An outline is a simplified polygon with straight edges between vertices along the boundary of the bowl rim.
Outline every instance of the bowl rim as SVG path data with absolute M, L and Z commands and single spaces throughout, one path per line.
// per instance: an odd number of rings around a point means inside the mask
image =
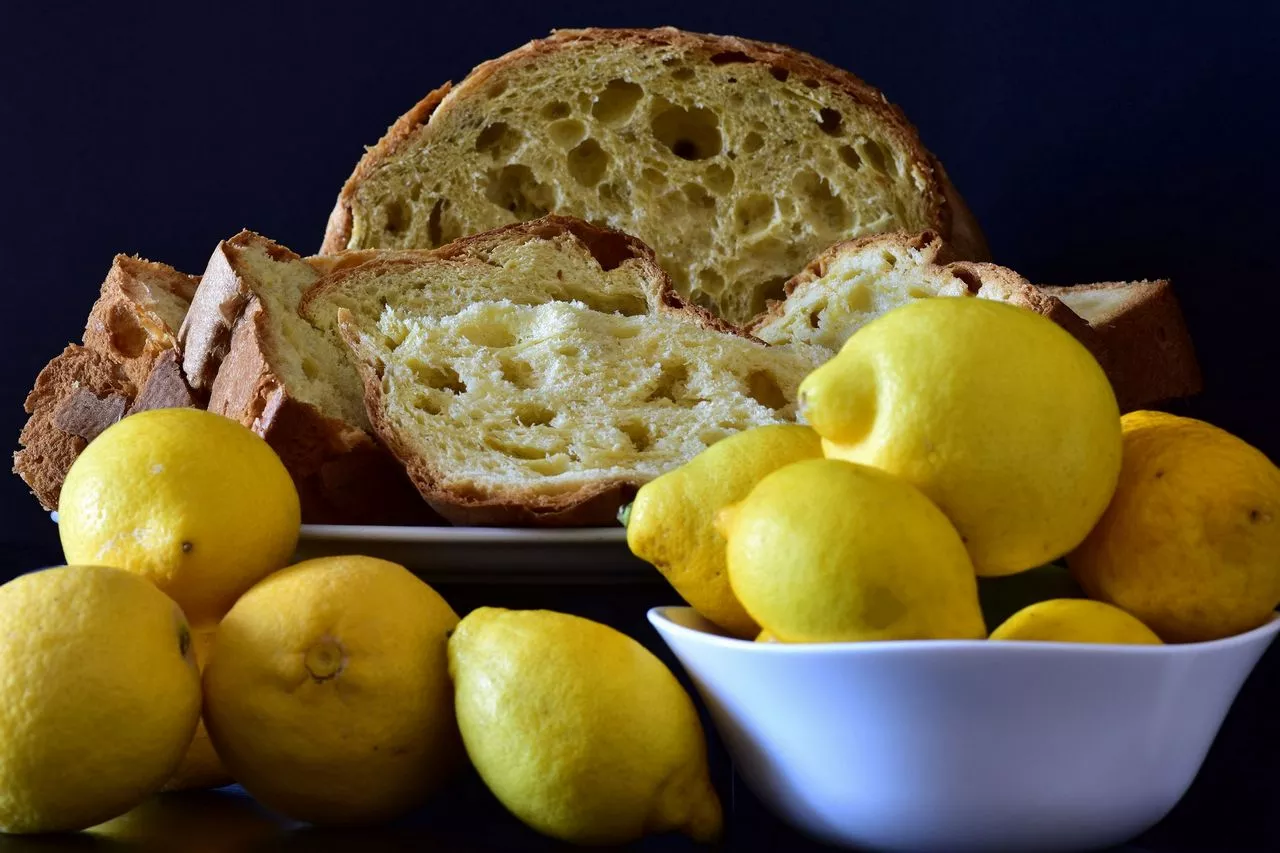
M 701 643 L 743 653 L 765 654 L 850 655 L 883 653 L 910 654 L 949 652 L 976 654 L 1024 654 L 1050 651 L 1057 654 L 1092 655 L 1184 655 L 1226 650 L 1270 641 L 1280 629 L 1280 612 L 1273 612 L 1267 622 L 1249 631 L 1216 640 L 1155 645 L 1087 643 L 1060 641 L 930 639 L 920 640 L 887 640 L 808 643 L 761 643 L 691 628 L 674 621 L 668 614 L 674 611 L 696 612 L 693 607 L 681 605 L 651 607 L 646 614 L 649 621 L 660 634 L 668 632 Z

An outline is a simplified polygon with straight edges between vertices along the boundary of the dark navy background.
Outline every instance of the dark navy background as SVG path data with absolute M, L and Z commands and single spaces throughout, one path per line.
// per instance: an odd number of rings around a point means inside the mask
M 1275 419 L 1280 347 L 1276 316 L 1280 130 L 1275 49 L 1280 16 L 1274 3 L 1203 3 L 736 2 L 386 3 L 101 4 L 37 9 L 35 3 L 0 2 L 0 343 L 0 429 L 14 447 L 24 417 L 20 403 L 40 367 L 79 333 L 114 252 L 136 253 L 199 274 L 216 242 L 247 226 L 307 254 L 317 249 L 336 193 L 365 146 L 429 89 L 556 26 L 677 26 L 789 43 L 856 72 L 901 105 L 948 169 L 987 232 L 996 259 L 1040 283 L 1172 277 L 1199 350 L 1208 390 L 1184 410 L 1221 424 L 1280 459 L 1280 430 Z M 1214 851 L 1278 849 L 1280 659 L 1273 653 L 1250 681 L 1192 793 L 1150 840 L 1154 850 Z M 644 606 L 671 597 L 663 586 L 601 590 L 446 589 L 461 611 L 480 601 L 559 607 L 605 618 L 656 645 L 642 617 Z M 55 531 L 16 476 L 0 477 L 0 579 L 59 559 Z M 739 809 L 735 846 L 783 847 L 795 841 L 750 808 Z M 480 824 L 499 820 L 483 808 Z

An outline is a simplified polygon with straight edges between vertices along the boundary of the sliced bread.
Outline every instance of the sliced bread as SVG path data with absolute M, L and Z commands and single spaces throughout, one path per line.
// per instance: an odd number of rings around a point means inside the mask
M 795 392 L 802 378 L 829 354 L 815 346 L 768 347 L 685 302 L 675 292 L 647 246 L 632 238 L 576 221 L 553 217 L 463 239 L 442 252 L 370 263 L 342 272 L 314 288 L 303 310 L 322 327 L 331 316 L 358 359 L 372 427 L 402 462 L 427 501 L 452 523 L 557 526 L 607 524 L 639 485 L 688 459 L 721 437 L 752 426 L 794 420 Z
M 362 159 L 341 191 L 324 239 L 322 253 L 369 248 L 435 248 L 467 235 L 556 212 L 617 228 L 651 245 L 681 296 L 736 324 L 754 317 L 808 259 L 833 242 L 870 233 L 932 229 L 950 240 L 964 258 L 986 258 L 981 231 L 940 166 L 900 110 L 855 76 L 786 46 L 663 28 L 650 30 L 564 29 L 478 67 L 455 89 L 446 83 L 401 117 Z
M 902 233 L 872 236 L 833 245 L 815 259 L 784 287 L 785 299 L 774 303 L 746 327 L 752 334 L 771 344 L 802 342 L 821 346 L 834 353 L 862 326 L 886 312 L 920 298 L 971 296 L 1014 304 L 1047 316 L 1076 337 L 1104 363 L 1107 356 L 1092 328 L 1060 300 L 1040 290 L 1012 270 L 997 265 L 956 260 L 956 252 L 936 233 L 927 231 L 915 234 Z
M 208 409 L 233 419 L 256 431 L 276 450 L 298 487 L 306 523 L 423 523 L 431 515 L 401 470 L 370 434 L 355 370 L 343 348 L 299 317 L 298 308 L 304 292 L 340 263 L 334 261 L 314 266 L 290 250 L 260 235 L 245 231 L 219 244 L 210 260 L 179 334 L 183 355 L 183 372 L 192 387 L 208 394 Z
M 199 405 L 177 373 L 174 357 L 178 331 L 199 280 L 166 265 L 120 254 L 114 258 L 86 324 L 82 345 L 69 345 L 42 369 L 24 404 L 29 417 L 18 439 L 22 447 L 14 456 L 14 470 L 26 482 L 46 510 L 56 509 L 60 488 L 69 468 L 91 439 L 129 412 L 162 406 Z
M 1059 299 L 1090 324 L 1110 354 L 1114 385 L 1123 411 L 1129 411 L 1162 402 L 1194 395 L 1202 389 L 1202 376 L 1188 329 L 1171 284 L 1166 280 L 1110 282 L 1061 287 L 1047 286 L 1040 288 Z

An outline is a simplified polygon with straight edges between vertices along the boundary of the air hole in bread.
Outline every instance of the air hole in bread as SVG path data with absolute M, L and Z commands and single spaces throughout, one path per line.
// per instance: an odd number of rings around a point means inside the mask
M 854 313 L 866 312 L 872 310 L 872 292 L 870 287 L 865 284 L 858 284 L 850 287 L 846 295 L 845 303 L 849 310 Z
M 711 56 L 710 61 L 716 66 L 736 63 L 754 62 L 753 58 L 741 51 L 722 51 Z
M 622 205 L 630 203 L 630 192 L 629 187 L 625 184 L 619 184 L 611 182 L 607 182 L 600 185 L 598 193 L 602 200 L 616 204 Z
M 763 147 L 764 141 L 762 135 L 754 131 L 747 133 L 743 140 L 742 149 L 745 153 L 749 154 L 757 152 Z
M 914 299 L 931 298 L 936 295 L 928 291 L 922 287 L 917 285 L 912 285 L 907 288 L 907 294 L 909 298 Z
M 687 390 L 687 383 L 689 376 L 688 365 L 681 361 L 677 361 L 661 364 L 661 372 L 653 389 L 647 397 L 648 401 L 665 399 L 677 404 L 685 395 Z
M 442 237 L 441 216 L 445 199 L 437 199 L 430 212 L 428 220 L 428 238 L 431 249 L 444 245 Z
M 147 340 L 147 335 L 134 312 L 122 304 L 116 304 L 111 308 L 107 321 L 110 347 L 123 358 L 135 358 L 141 355 L 145 348 Z
M 613 79 L 598 93 L 591 110 L 592 116 L 605 125 L 612 126 L 625 123 L 632 115 L 643 94 L 643 89 L 640 85 L 621 79 Z
M 430 415 L 439 415 L 444 410 L 441 405 L 434 397 L 424 394 L 415 398 L 413 402 L 413 407 Z
M 476 138 L 475 147 L 478 152 L 486 153 L 495 159 L 500 159 L 506 157 L 516 149 L 521 141 L 522 135 L 519 131 L 512 128 L 504 122 L 496 122 L 484 128 Z
M 539 474 L 547 476 L 553 476 L 565 473 L 569 465 L 569 461 L 567 457 L 563 455 L 560 455 L 550 458 L 528 461 L 525 466 L 527 469 Z
M 784 276 L 778 276 L 764 281 L 755 287 L 752 308 L 752 313 L 758 313 L 766 309 L 769 301 L 782 301 L 785 297 L 785 286 L 790 277 Z
M 714 163 L 707 166 L 705 173 L 706 186 L 711 192 L 717 195 L 725 195 L 732 190 L 735 180 L 735 174 L 731 168 Z
M 774 219 L 776 214 L 776 203 L 772 196 L 761 193 L 753 193 L 740 199 L 736 204 L 734 210 L 735 227 L 744 234 L 752 234 L 759 233 L 767 229 Z
M 803 85 L 811 89 L 817 89 L 820 85 L 818 81 L 810 78 L 807 78 L 802 81 Z
M 848 229 L 852 221 L 851 214 L 844 201 L 835 194 L 829 181 L 812 170 L 806 169 L 799 173 L 793 181 L 793 187 L 797 193 L 803 196 L 807 207 L 806 211 L 808 220 L 817 226 L 819 232 L 840 232 Z
M 533 368 L 527 361 L 510 357 L 502 357 L 499 361 L 500 368 L 503 379 L 519 389 L 528 389 L 534 387 L 535 383 Z
M 517 339 L 515 332 L 499 322 L 480 322 L 465 326 L 459 330 L 460 334 L 474 345 L 493 348 L 503 348 L 508 347 L 515 343 Z
M 558 346 L 556 349 L 557 354 L 567 357 L 577 357 L 580 353 L 580 349 L 575 345 L 568 344 Z
M 535 403 L 526 403 L 518 406 L 515 413 L 517 421 L 525 427 L 550 424 L 555 417 L 555 411 L 541 404 Z
M 456 370 L 447 365 L 430 365 L 414 360 L 405 362 L 413 373 L 417 384 L 428 388 L 447 391 L 457 394 L 464 393 L 467 389 Z
M 557 100 L 549 103 L 542 108 L 542 114 L 545 118 L 553 120 L 565 118 L 571 114 L 571 106 L 566 102 Z
M 687 109 L 677 106 L 667 106 L 652 119 L 652 131 L 657 139 L 679 158 L 693 161 L 707 159 L 720 153 L 722 143 L 718 115 L 709 109 L 698 107 Z
M 863 138 L 856 145 L 858 153 L 863 161 L 872 169 L 881 174 L 889 174 L 889 163 L 884 148 L 875 140 Z
M 484 438 L 484 443 L 488 448 L 513 458 L 524 460 L 544 460 L 550 455 L 550 451 L 506 439 L 496 435 L 489 435 Z
M 640 327 L 632 325 L 619 325 L 610 328 L 610 332 L 613 337 L 620 340 L 630 339 L 638 336 L 640 332 Z M 626 311 L 620 313 L 626 314 Z M 647 310 L 643 312 L 647 314 Z
M 699 270 L 697 275 L 698 281 L 698 286 L 700 291 L 713 297 L 718 298 L 724 291 L 725 281 L 722 275 L 714 269 L 704 268 Z
M 399 201 L 388 204 L 384 209 L 385 224 L 384 229 L 389 233 L 399 233 L 405 230 L 410 223 L 412 214 L 406 201 Z
M 772 66 L 770 69 L 770 73 L 774 78 L 780 82 L 784 82 L 789 78 L 790 74 L 788 69 L 776 66 Z
M 618 427 L 629 440 L 634 450 L 638 452 L 647 451 L 652 445 L 653 441 L 652 436 L 647 425 L 639 421 L 623 421 Z
M 485 196 L 491 203 L 512 213 L 519 219 L 526 220 L 538 218 L 548 213 L 554 201 L 552 191 L 535 179 L 531 169 L 521 164 L 512 164 L 488 171 L 485 178 Z
M 749 395 L 762 405 L 775 411 L 786 407 L 789 402 L 781 389 L 779 382 L 772 374 L 765 370 L 757 370 L 748 375 L 746 382 Z
M 849 145 L 842 145 L 839 149 L 839 155 L 842 161 L 852 169 L 856 170 L 862 167 L 862 161 L 859 155 L 853 146 Z
M 490 86 L 487 92 L 487 96 L 490 98 L 497 98 L 505 92 L 507 88 L 507 82 L 504 80 L 499 80 Z
M 706 210 L 714 210 L 715 206 L 715 199 L 705 188 L 698 184 L 690 183 L 685 183 L 682 188 L 682 192 L 691 205 Z
M 969 293 L 973 294 L 977 294 L 982 286 L 981 278 L 973 271 L 963 266 L 952 267 L 951 271 L 954 277 L 964 283 Z
M 891 269 L 895 267 L 897 263 L 897 256 L 891 251 L 886 250 L 882 252 L 881 257 L 884 264 Z
M 601 181 L 608 168 L 610 157 L 595 139 L 587 138 L 567 154 L 567 168 L 574 179 L 583 187 L 593 187 Z
M 808 324 L 811 329 L 818 329 L 820 325 L 820 318 L 821 310 L 815 310 L 809 312 L 807 316 Z
M 843 117 L 839 111 L 825 107 L 819 110 L 819 126 L 820 130 L 828 135 L 834 136 L 839 135 L 841 131 Z
M 573 147 L 583 140 L 586 135 L 586 127 L 583 122 L 577 119 L 569 118 L 553 122 L 548 126 L 547 131 L 552 141 L 561 148 L 568 149 Z
M 301 367 L 304 374 L 307 378 L 313 381 L 319 379 L 323 372 L 321 368 L 314 359 L 307 357 L 303 357 L 301 361 Z
M 682 82 L 690 80 L 696 75 L 692 68 L 685 67 L 678 67 L 673 70 L 671 74 L 672 79 Z

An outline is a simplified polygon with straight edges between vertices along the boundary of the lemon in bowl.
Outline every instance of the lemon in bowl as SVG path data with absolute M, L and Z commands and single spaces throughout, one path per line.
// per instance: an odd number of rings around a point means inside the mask
M 746 641 L 726 636 L 686 606 L 649 610 L 649 619 L 689 674 L 747 785 L 770 809 L 801 830 L 826 842 L 876 850 L 945 851 L 1066 851 L 1111 846 L 1142 833 L 1168 813 L 1188 789 L 1241 685 L 1280 629 L 1280 616 L 1247 633 L 1209 642 L 1184 644 L 1130 644 L 976 640 L 922 640 L 797 644 Z

